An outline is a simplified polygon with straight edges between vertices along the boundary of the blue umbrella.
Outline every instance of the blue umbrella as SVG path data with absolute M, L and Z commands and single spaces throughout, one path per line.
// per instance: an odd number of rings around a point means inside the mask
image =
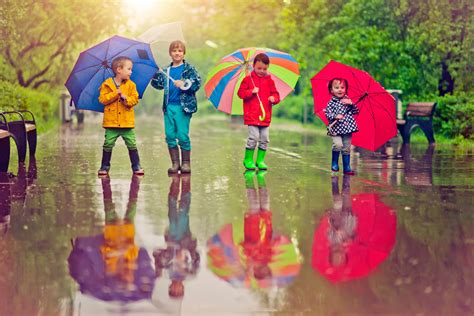
M 117 276 L 107 275 L 104 262 L 100 250 L 100 246 L 104 244 L 104 239 L 103 235 L 95 235 L 97 236 L 77 237 L 74 242 L 74 247 L 68 258 L 69 268 L 70 275 L 76 280 L 80 287 L 80 291 L 85 294 L 91 295 L 103 301 L 117 301 L 126 303 L 146 299 L 150 299 L 152 294 L 155 280 L 155 274 L 150 257 L 144 248 L 139 249 L 133 283 L 128 285 Z
M 140 98 L 141 98 L 152 77 L 157 72 L 158 68 L 153 58 L 149 44 L 119 36 L 114 36 L 92 47 L 81 53 L 65 85 L 71 94 L 74 103 L 77 109 L 92 110 L 92 111 L 103 112 L 104 106 L 98 101 L 100 84 L 108 78 L 114 76 L 111 66 L 112 60 L 119 56 L 125 56 L 130 58 L 133 62 L 133 70 L 131 79 L 136 85 Z

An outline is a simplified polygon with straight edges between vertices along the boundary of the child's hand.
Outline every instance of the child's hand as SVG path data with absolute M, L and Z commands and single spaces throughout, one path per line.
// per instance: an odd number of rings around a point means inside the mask
M 268 99 L 271 103 L 275 103 L 275 99 L 274 96 L 270 96 Z
M 175 80 L 174 83 L 175 87 L 179 88 L 183 86 L 184 84 L 185 83 L 181 80 Z
M 258 87 L 254 87 L 252 91 L 253 94 L 257 94 L 259 92 L 259 88 Z
M 341 103 L 345 104 L 346 105 L 351 105 L 353 104 L 350 98 L 346 97 L 345 97 L 341 99 Z
M 340 120 L 344 118 L 345 117 L 341 114 L 338 114 L 338 116 L 337 114 L 335 118 L 338 120 Z
M 126 95 L 122 93 L 121 95 L 120 93 L 120 99 L 126 106 L 127 104 L 127 97 Z

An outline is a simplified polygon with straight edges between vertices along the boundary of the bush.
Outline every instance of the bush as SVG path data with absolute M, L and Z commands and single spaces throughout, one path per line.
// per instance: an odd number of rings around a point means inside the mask
M 40 132 L 45 130 L 45 129 L 58 121 L 59 102 L 57 98 L 48 93 L 33 90 L 5 81 L 0 81 L 0 94 L 2 97 L 0 100 L 0 112 L 14 110 L 30 110 L 34 115 Z
M 468 139 L 474 139 L 474 93 L 460 93 L 455 95 L 448 95 L 437 98 L 437 104 L 433 120 L 433 123 L 435 131 L 444 135 L 450 138 L 462 137 Z
M 273 111 L 273 116 L 283 118 L 294 120 L 301 122 L 305 121 L 304 120 L 305 104 L 306 106 L 306 111 L 307 123 L 313 123 L 317 118 L 314 114 L 312 97 L 308 96 L 298 95 L 291 95 L 286 98 L 278 105 L 276 105 Z

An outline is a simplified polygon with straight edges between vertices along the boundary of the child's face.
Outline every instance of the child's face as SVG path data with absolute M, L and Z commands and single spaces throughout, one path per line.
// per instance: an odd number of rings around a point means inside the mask
M 345 83 L 342 81 L 334 81 L 332 84 L 331 91 L 333 95 L 339 98 L 341 98 L 346 94 L 346 90 Z
M 123 65 L 122 67 L 118 67 L 117 70 L 117 75 L 123 80 L 129 80 L 132 73 L 133 64 L 131 61 L 127 60 L 126 60 Z
M 184 58 L 184 50 L 183 48 L 178 46 L 178 47 L 173 48 L 170 53 L 173 63 L 178 64 L 182 62 Z
M 254 66 L 254 70 L 258 77 L 263 77 L 267 75 L 268 65 L 267 65 L 260 61 L 257 61 Z

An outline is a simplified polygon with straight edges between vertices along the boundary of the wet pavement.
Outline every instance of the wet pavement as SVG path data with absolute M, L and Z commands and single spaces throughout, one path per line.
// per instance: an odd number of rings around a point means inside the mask
M 141 158 L 146 174 L 142 179 L 131 176 L 127 150 L 120 139 L 113 153 L 110 179 L 97 179 L 103 133 L 100 124 L 90 119 L 84 126 L 64 126 L 40 137 L 36 162 L 19 169 L 10 184 L 0 183 L 0 315 L 145 315 L 149 314 L 202 315 L 472 315 L 474 311 L 474 152 L 449 146 L 430 147 L 423 143 L 404 147 L 394 143 L 376 153 L 353 151 L 353 167 L 359 172 L 353 177 L 333 176 L 329 173 L 330 138 L 317 132 L 272 127 L 270 148 L 267 160 L 270 170 L 265 173 L 243 173 L 242 160 L 246 128 L 220 117 L 198 118 L 192 120 L 192 176 L 167 177 L 169 162 L 161 122 L 142 119 L 136 130 Z

